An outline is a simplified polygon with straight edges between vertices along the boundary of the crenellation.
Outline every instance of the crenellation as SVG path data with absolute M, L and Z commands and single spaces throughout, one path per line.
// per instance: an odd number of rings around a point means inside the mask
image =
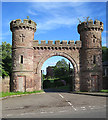
M 16 19 L 16 22 L 13 23 L 16 23 L 17 25 L 21 23 L 21 19 Z
M 33 46 L 38 46 L 39 45 L 39 41 L 38 40 L 34 40 L 33 42 Z
M 91 21 L 88 21 L 88 26 L 92 26 L 93 24 L 93 20 L 89 20 Z
M 77 48 L 81 48 L 81 45 L 82 47 L 81 41 L 75 41 L 75 44 Z
M 99 26 L 100 26 L 100 21 L 99 20 L 95 20 L 94 23 L 94 25 Z
M 56 40 L 55 43 L 56 45 L 60 45 L 60 40 Z
M 41 44 L 39 45 L 46 45 L 46 41 L 45 40 L 41 40 Z
M 74 40 L 71 40 L 67 43 L 72 47 L 74 47 Z
M 53 40 L 48 40 L 48 45 L 52 45 L 53 44 Z
M 63 46 L 67 45 L 67 40 L 62 40 L 61 43 Z
M 64 48 L 62 49 L 67 48 L 69 49 L 70 47 L 73 48 L 78 47 L 76 48 L 81 48 L 82 44 L 81 45 L 81 41 L 76 41 L 75 44 L 73 40 L 70 40 L 67 44 L 67 40 L 65 40 L 61 41 L 61 44 L 60 41 L 61 40 L 56 40 L 54 44 L 53 45 L 53 40 L 48 40 L 48 42 L 47 44 L 45 40 L 41 40 L 41 42 L 39 45 L 39 40 L 34 40 L 33 43 L 33 47 L 40 47 L 38 48 L 43 47 L 43 49 L 48 49 L 46 48 L 51 47 L 51 49 L 55 49 L 61 47 L 60 48 L 60 49 Z M 59 46 L 60 47 L 58 47 L 58 46 Z
M 97 20 L 96 19 L 93 24 L 93 21 L 94 20 L 91 20 L 87 21 L 86 23 L 86 21 L 79 24 L 77 28 L 78 28 L 78 32 L 80 35 L 80 32 L 87 31 L 93 31 L 94 30 L 99 31 L 103 31 L 103 23 Z
M 29 30 L 30 29 L 34 30 L 36 33 L 36 25 L 37 25 L 34 21 L 26 19 L 25 18 L 22 22 L 21 19 L 17 19 L 12 21 L 11 20 L 10 27 L 11 32 L 12 31 L 18 28 L 20 29 L 24 28 Z

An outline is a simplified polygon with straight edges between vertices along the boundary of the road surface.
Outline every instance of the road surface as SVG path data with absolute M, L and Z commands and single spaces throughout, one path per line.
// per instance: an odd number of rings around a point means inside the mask
M 87 95 L 82 95 L 74 94 L 66 92 L 46 92 L 48 93 L 39 94 L 35 94 L 23 96 L 19 97 L 9 98 L 2 100 L 2 110 L 3 118 L 106 118 L 106 97 L 93 96 Z

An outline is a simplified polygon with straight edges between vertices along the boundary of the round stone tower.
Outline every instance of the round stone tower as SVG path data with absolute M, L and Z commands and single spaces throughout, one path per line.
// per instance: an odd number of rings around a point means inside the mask
M 11 21 L 10 25 L 10 29 L 12 32 L 12 64 L 13 62 L 12 69 L 13 70 L 12 77 L 12 91 L 32 91 L 33 89 L 32 85 L 33 83 L 33 47 L 34 33 L 36 30 L 36 23 L 31 20 L 25 19 L 24 19 L 22 23 L 21 19 L 19 19 Z
M 94 24 L 92 19 L 87 22 L 82 22 L 82 23 L 78 25 L 78 32 L 80 35 L 80 39 L 82 42 L 82 47 L 80 51 L 80 87 L 81 85 L 80 90 L 83 91 L 100 91 L 98 90 L 102 89 L 102 52 L 101 37 L 101 33 L 103 30 L 103 23 L 97 20 L 94 21 Z

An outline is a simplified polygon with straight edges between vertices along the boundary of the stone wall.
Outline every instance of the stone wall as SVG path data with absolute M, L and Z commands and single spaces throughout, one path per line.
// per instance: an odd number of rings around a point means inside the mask
M 10 77 L 5 77 L 4 79 L 0 78 L 0 92 L 9 92 L 10 90 Z

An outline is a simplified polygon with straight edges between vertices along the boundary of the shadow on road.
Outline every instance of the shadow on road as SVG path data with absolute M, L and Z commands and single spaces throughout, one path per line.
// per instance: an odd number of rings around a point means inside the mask
M 46 89 L 42 89 L 46 92 L 61 92 L 68 93 L 72 91 L 68 90 L 63 89 L 65 90 L 61 89 L 53 88 L 50 88 Z

